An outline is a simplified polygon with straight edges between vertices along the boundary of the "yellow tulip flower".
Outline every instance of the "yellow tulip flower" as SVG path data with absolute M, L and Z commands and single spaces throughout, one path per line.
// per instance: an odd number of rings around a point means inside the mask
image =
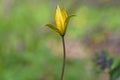
M 74 15 L 68 16 L 67 13 L 63 7 L 61 10 L 59 6 L 57 6 L 55 13 L 55 18 L 56 26 L 55 26 L 51 24 L 47 24 L 46 26 L 47 26 L 59 33 L 60 35 L 64 36 L 66 31 L 67 25 L 71 16 L 72 16 Z

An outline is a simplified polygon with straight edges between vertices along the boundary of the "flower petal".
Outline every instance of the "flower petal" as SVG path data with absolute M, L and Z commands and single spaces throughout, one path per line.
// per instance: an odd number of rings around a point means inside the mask
M 60 33 L 59 29 L 57 29 L 54 25 L 50 24 L 46 24 L 45 26 L 47 26 L 53 30 L 59 33 Z
M 61 11 L 62 13 L 63 20 L 65 23 L 65 21 L 68 16 L 64 8 L 63 7 Z
M 57 29 L 59 29 L 59 31 L 63 32 L 63 28 L 61 27 L 65 24 L 64 23 L 61 11 L 58 5 L 55 13 L 55 17 L 56 25 Z
M 71 18 L 72 17 L 76 15 L 70 15 L 70 17 L 69 15 L 65 21 L 65 27 L 64 34 L 65 34 L 67 27 L 68 23 Z

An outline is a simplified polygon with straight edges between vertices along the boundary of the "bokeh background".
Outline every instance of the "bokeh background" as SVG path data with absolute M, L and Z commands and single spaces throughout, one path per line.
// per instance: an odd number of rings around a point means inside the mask
M 113 76 L 119 78 L 120 72 L 119 64 L 120 62 L 119 55 L 120 57 L 120 0 L 62 0 L 59 2 L 56 0 L 0 0 L 0 80 L 59 80 L 62 64 L 62 48 L 61 39 L 58 34 L 47 27 L 45 27 L 45 24 L 52 23 L 54 24 L 54 17 L 56 6 L 59 3 L 60 6 L 64 6 L 68 13 L 77 15 L 71 19 L 68 26 L 67 32 L 65 36 L 67 55 L 66 67 L 65 71 L 64 80 L 110 80 L 110 76 Z M 111 69 L 115 69 L 114 70 L 110 72 Z

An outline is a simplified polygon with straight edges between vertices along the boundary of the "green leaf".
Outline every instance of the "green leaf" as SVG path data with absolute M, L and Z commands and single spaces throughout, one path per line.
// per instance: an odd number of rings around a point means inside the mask
M 119 78 L 120 74 L 120 61 L 112 70 L 111 69 L 109 73 L 110 75 L 110 80 L 117 80 Z

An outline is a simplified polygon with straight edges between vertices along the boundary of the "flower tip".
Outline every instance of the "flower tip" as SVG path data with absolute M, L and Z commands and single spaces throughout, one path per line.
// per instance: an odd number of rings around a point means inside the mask
M 59 5 L 57 5 L 57 8 L 59 8 Z
M 58 4 L 56 10 L 61 10 Z

